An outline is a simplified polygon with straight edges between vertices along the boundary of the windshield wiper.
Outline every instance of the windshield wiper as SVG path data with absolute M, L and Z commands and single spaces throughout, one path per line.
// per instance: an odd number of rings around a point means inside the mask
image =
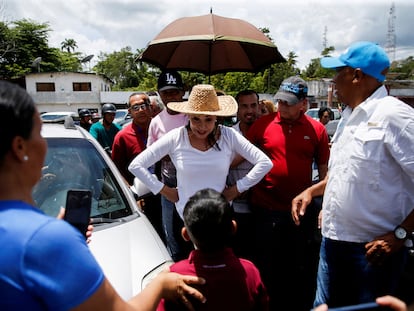
M 125 222 L 125 220 L 123 219 L 115 219 L 99 217 L 95 217 L 97 218 L 92 218 L 90 223 L 93 224 L 111 223 L 120 222 Z

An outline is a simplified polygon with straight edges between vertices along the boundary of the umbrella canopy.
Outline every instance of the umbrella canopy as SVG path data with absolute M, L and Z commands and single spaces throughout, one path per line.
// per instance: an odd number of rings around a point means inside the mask
M 204 16 L 186 17 L 178 19 L 166 26 L 148 45 L 138 59 L 156 66 L 162 69 L 171 69 L 198 72 L 208 75 L 232 71 L 249 72 L 257 72 L 271 64 L 285 61 L 275 45 L 257 28 L 244 20 L 222 17 L 211 13 Z

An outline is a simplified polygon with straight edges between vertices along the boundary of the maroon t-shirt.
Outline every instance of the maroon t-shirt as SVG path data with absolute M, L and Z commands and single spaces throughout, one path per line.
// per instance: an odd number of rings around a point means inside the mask
M 206 301 L 203 305 L 200 301 L 191 300 L 196 310 L 212 310 L 217 311 L 221 310 L 225 311 L 232 310 L 236 311 L 253 310 L 268 310 L 268 296 L 258 270 L 253 263 L 247 260 L 237 258 L 231 249 L 229 248 L 213 254 L 204 253 L 199 250 L 195 250 L 190 253 L 189 258 L 178 262 L 169 267 L 171 271 L 187 275 L 196 275 L 206 279 L 206 284 L 194 286 L 206 297 Z M 170 310 L 186 310 L 184 306 L 162 300 L 158 306 L 157 311 Z

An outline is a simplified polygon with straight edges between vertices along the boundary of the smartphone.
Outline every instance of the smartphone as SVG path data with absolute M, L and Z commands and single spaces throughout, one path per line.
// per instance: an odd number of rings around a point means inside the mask
M 72 189 L 67 191 L 66 205 L 64 219 L 77 229 L 86 237 L 86 233 L 90 222 L 90 218 L 92 198 L 92 193 L 90 190 L 76 189 Z
M 332 308 L 328 308 L 329 311 L 372 311 L 389 310 L 393 310 L 389 307 L 381 306 L 379 305 L 375 302 L 371 302 L 369 303 L 365 303 L 354 305 L 340 307 Z

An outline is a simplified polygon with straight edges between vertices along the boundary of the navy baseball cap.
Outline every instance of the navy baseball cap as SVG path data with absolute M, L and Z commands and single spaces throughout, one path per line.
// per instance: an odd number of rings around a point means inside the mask
M 375 78 L 380 82 L 384 82 L 386 74 L 390 65 L 389 59 L 385 51 L 376 43 L 363 41 L 359 42 L 355 42 L 350 46 L 338 57 L 325 57 L 321 59 L 321 66 L 325 68 L 331 68 L 333 69 L 347 66 L 353 68 L 360 68 L 362 72 Z
M 183 90 L 183 84 L 181 76 L 177 71 L 173 70 L 166 70 L 162 72 L 158 78 L 158 91 L 162 91 L 170 89 L 174 89 Z

